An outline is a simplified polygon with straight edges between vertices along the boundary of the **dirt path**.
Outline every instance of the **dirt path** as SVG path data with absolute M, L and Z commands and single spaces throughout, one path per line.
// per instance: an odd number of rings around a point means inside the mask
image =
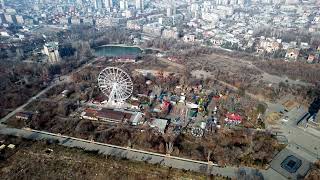
M 224 81 L 223 81 L 216 79 L 214 75 L 213 75 L 209 72 L 207 72 L 203 70 L 195 70 L 191 72 L 192 76 L 199 78 L 201 77 L 201 76 L 205 78 L 209 78 L 215 80 L 221 84 L 235 91 L 239 90 L 239 88 L 235 86 Z M 259 101 L 271 103 L 272 102 L 268 102 L 263 96 L 259 96 L 248 92 L 245 92 L 246 95 L 250 97 Z
M 228 56 L 215 54 L 209 55 L 210 58 L 217 58 L 227 60 L 237 64 L 240 62 L 247 66 L 248 67 L 256 70 L 262 73 L 262 80 L 272 83 L 277 84 L 281 82 L 286 82 L 290 84 L 291 85 L 297 85 L 308 86 L 312 86 L 312 84 L 305 82 L 297 80 L 293 80 L 285 76 L 281 76 L 273 75 L 263 70 L 255 65 L 250 61 L 243 59 L 236 59 Z
M 173 62 L 168 60 L 169 59 L 163 58 L 158 58 L 160 61 L 165 63 L 173 67 L 177 68 L 181 70 L 185 70 L 186 68 L 184 65 Z

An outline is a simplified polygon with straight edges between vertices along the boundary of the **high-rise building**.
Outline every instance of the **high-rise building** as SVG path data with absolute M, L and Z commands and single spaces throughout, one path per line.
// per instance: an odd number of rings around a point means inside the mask
M 59 49 L 59 45 L 58 42 L 49 42 L 44 45 L 43 53 L 47 55 L 49 59 L 50 64 L 51 63 L 55 63 L 59 62 L 61 58 L 60 57 L 58 49 Z
M 111 0 L 104 0 L 104 7 L 110 9 L 114 8 L 113 7 L 113 1 Z
M 247 2 L 244 0 L 237 0 L 237 4 L 239 5 L 243 5 Z
M 167 16 L 169 17 L 175 15 L 176 15 L 176 8 L 173 6 L 171 6 L 167 8 Z
M 285 3 L 286 4 L 298 4 L 299 2 L 299 0 L 286 0 Z
M 5 9 L 5 5 L 4 0 L 0 0 L 0 4 L 1 8 L 0 6 L 1 9 Z
M 14 21 L 11 14 L 4 14 L 5 19 L 7 23 L 14 23 Z
M 167 10 L 167 16 L 170 17 L 173 15 L 173 11 L 171 7 L 168 7 Z
M 24 17 L 20 15 L 16 15 L 15 17 L 17 25 L 18 24 L 24 24 Z
M 84 5 L 83 4 L 83 1 L 81 0 L 76 0 L 76 4 L 80 6 Z
M 102 0 L 93 0 L 95 10 L 96 9 L 101 9 L 102 7 Z
M 144 9 L 144 1 L 142 0 L 136 0 L 135 2 L 135 6 L 137 10 L 139 10 L 143 11 Z
M 169 7 L 167 9 L 167 16 L 169 17 L 173 15 L 176 15 L 176 7 L 175 0 L 171 0 L 170 4 L 169 2 Z
M 120 0 L 120 10 L 127 10 L 128 8 L 128 1 L 126 0 Z

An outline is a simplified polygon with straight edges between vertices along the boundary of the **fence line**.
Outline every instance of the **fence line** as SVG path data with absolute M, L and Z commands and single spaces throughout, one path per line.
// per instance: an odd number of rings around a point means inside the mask
M 220 167 L 219 165 L 215 163 L 211 163 L 203 161 L 189 159 L 175 156 L 170 156 L 163 154 L 147 151 L 130 148 L 109 144 L 92 141 L 87 140 L 69 136 L 63 135 L 42 131 L 31 129 L 23 129 L 25 130 L 37 133 L 51 135 L 49 136 L 54 136 L 69 139 L 71 139 L 83 142 L 100 145 L 114 148 L 119 149 L 136 152 L 144 154 L 146 154 L 168 158 L 179 160 L 196 163 L 200 164 L 209 165 Z

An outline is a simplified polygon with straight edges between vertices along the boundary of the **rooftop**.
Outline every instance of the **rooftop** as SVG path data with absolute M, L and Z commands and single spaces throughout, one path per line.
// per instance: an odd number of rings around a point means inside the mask
M 242 117 L 240 115 L 233 113 L 227 113 L 226 116 L 229 120 L 236 121 L 242 121 Z
M 52 49 L 58 48 L 59 44 L 58 42 L 49 42 L 44 45 L 48 48 L 54 48 Z
M 152 119 L 151 122 L 149 122 L 150 127 L 155 128 L 156 128 L 160 131 L 158 132 L 164 133 L 165 130 L 167 126 L 168 122 L 168 120 L 162 119 Z

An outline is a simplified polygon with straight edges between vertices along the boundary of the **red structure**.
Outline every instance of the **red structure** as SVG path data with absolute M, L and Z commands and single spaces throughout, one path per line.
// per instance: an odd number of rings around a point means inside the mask
M 237 114 L 233 113 L 227 113 L 226 116 L 225 122 L 228 124 L 238 124 L 242 123 L 242 119 L 243 120 L 241 116 Z
M 170 102 L 169 101 L 165 101 L 165 99 L 162 104 L 161 109 L 164 111 L 168 110 L 170 106 Z
M 212 99 L 216 101 L 219 101 L 220 100 L 220 96 L 218 95 L 215 96 L 214 95 Z

